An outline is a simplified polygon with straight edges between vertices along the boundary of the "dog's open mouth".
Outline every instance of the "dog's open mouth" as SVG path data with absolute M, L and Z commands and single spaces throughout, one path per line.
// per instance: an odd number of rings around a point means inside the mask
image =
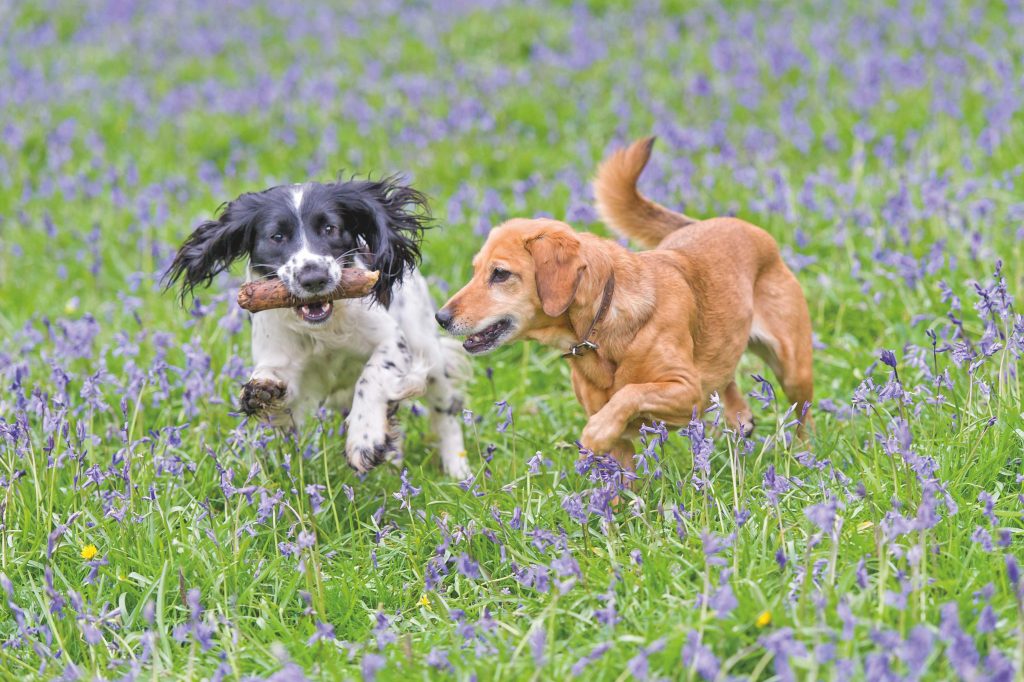
M 333 312 L 333 306 L 332 302 L 328 301 L 327 302 L 311 303 L 304 305 L 295 307 L 294 309 L 297 315 L 306 322 L 312 324 L 317 324 L 322 323 L 329 319 Z
M 510 319 L 506 318 L 494 323 L 479 332 L 468 336 L 463 344 L 464 349 L 468 352 L 473 354 L 480 353 L 490 350 L 497 346 L 510 330 L 512 323 Z

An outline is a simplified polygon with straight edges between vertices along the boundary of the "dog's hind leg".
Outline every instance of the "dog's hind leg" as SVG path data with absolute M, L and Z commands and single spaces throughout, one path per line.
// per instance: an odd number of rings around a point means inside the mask
M 426 398 L 430 411 L 431 428 L 438 440 L 438 447 L 443 468 L 448 475 L 457 480 L 463 480 L 471 475 L 464 444 L 462 428 L 462 415 L 464 400 L 460 385 L 465 382 L 468 365 L 460 347 L 450 339 L 441 339 L 442 360 L 434 366 L 428 376 Z
M 766 362 L 778 380 L 789 403 L 796 406 L 796 415 L 802 422 L 796 434 L 803 435 L 804 427 L 813 428 L 813 420 L 810 412 L 813 396 L 813 351 L 810 318 L 803 292 L 796 278 L 780 261 L 777 266 L 768 269 L 758 280 L 755 286 L 755 302 L 754 317 L 749 340 L 749 349 Z
M 722 397 L 726 421 L 730 427 L 734 429 L 743 436 L 749 436 L 753 431 L 755 425 L 753 415 L 743 395 L 735 381 L 731 381 L 724 390 Z

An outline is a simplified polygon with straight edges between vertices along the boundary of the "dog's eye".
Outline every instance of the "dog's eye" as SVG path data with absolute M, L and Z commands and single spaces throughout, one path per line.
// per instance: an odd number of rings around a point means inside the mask
M 332 224 L 328 224 L 322 229 L 326 235 L 330 235 L 334 234 L 337 230 L 336 226 Z
M 495 268 L 492 272 L 490 279 L 490 283 L 500 283 L 504 282 L 508 280 L 512 274 L 510 271 L 500 268 Z
M 279 232 L 276 232 L 269 238 L 276 243 L 280 243 L 284 241 L 285 237 L 283 233 Z

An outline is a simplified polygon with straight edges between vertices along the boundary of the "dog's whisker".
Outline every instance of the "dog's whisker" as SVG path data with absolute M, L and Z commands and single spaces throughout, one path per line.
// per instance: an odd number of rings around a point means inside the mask
M 349 256 L 356 255 L 360 252 L 360 249 L 355 248 L 341 254 L 334 259 L 336 261 L 340 261 L 345 258 Z

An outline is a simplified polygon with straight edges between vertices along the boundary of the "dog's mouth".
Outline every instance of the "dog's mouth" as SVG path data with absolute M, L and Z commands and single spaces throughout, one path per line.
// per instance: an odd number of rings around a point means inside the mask
M 507 336 L 512 327 L 512 320 L 508 318 L 503 318 L 480 331 L 467 337 L 463 344 L 464 349 L 468 352 L 474 354 L 482 353 L 491 350 L 499 345 L 502 340 Z
M 321 324 L 327 321 L 331 317 L 334 307 L 331 301 L 312 303 L 298 306 L 293 309 L 300 318 L 307 323 L 312 324 Z

